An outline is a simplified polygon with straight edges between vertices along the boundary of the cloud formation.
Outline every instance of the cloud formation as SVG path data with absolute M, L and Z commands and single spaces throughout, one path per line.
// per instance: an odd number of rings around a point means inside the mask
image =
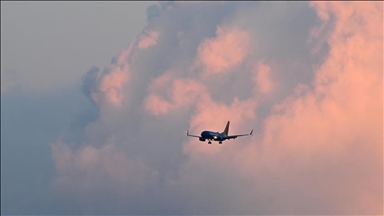
M 249 45 L 249 35 L 244 31 L 234 28 L 226 27 L 219 26 L 216 31 L 216 36 L 212 38 L 205 39 L 199 46 L 197 50 L 198 54 L 198 61 L 202 63 L 205 68 L 206 73 L 219 73 L 227 70 L 239 64 L 243 61 L 247 54 L 247 50 Z
M 254 75 L 253 79 L 257 86 L 257 89 L 260 93 L 265 94 L 266 94 L 272 91 L 274 86 L 271 75 L 271 70 L 270 66 L 269 66 L 263 62 L 259 62 L 255 68 L 254 71 Z
M 151 93 L 144 102 L 145 104 L 145 108 L 151 113 L 156 115 L 165 114 L 174 109 L 180 108 L 184 106 L 189 106 L 197 102 L 199 97 L 200 97 L 206 93 L 205 87 L 200 83 L 192 79 L 178 79 L 172 80 L 172 78 L 167 72 L 164 75 L 154 80 L 150 85 L 150 89 Z M 166 98 L 169 98 L 169 100 L 163 99 L 161 95 Z M 162 95 L 161 92 L 165 92 Z
M 383 111 L 383 55 L 382 51 L 383 37 L 383 4 L 378 2 L 313 2 L 309 3 L 227 2 L 186 4 L 176 2 L 161 4 L 162 10 L 151 18 L 142 34 L 117 56 L 110 66 L 103 71 L 93 67 L 84 77 L 84 91 L 100 109 L 99 118 L 86 125 L 85 134 L 75 149 L 60 140 L 51 146 L 57 172 L 56 185 L 87 206 L 84 211 L 90 215 L 104 211 L 108 214 L 361 214 L 383 214 L 383 175 L 382 171 Z M 187 129 L 196 133 L 206 129 L 222 132 L 227 120 L 231 120 L 230 134 L 247 133 L 255 127 L 254 136 L 225 142 L 221 145 L 209 145 L 184 135 Z M 111 199 L 93 196 L 98 192 L 123 201 L 114 204 Z M 299 21 L 301 14 L 307 14 L 310 25 Z M 285 55 L 290 44 L 298 45 Z M 304 36 L 307 38 L 298 43 L 296 39 Z M 98 206 L 101 202 L 105 207 L 102 211 Z
M 159 36 L 159 33 L 155 31 L 152 31 L 148 32 L 144 31 L 138 43 L 138 47 L 144 49 L 145 49 L 156 44 Z

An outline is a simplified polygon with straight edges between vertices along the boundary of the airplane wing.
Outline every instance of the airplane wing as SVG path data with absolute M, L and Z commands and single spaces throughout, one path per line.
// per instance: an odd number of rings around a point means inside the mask
M 229 140 L 230 139 L 236 139 L 238 137 L 243 136 L 247 136 L 252 135 L 253 131 L 253 128 L 251 132 L 249 133 L 251 134 L 246 134 L 234 135 L 228 136 L 225 138 Z
M 194 135 L 189 134 L 189 130 L 187 130 L 187 136 L 195 137 L 200 138 L 202 137 Z

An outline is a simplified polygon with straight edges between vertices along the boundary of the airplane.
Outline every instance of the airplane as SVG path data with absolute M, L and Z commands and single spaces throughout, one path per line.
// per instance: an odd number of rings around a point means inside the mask
M 189 134 L 189 130 L 187 130 L 187 136 L 200 138 L 199 139 L 200 141 L 205 142 L 205 140 L 208 140 L 208 144 L 211 144 L 211 140 L 215 141 L 219 141 L 219 144 L 222 144 L 222 141 L 229 139 L 234 139 L 241 136 L 247 136 L 252 135 L 253 131 L 253 128 L 250 134 L 233 135 L 229 136 L 228 137 L 229 127 L 230 121 L 228 121 L 224 130 L 222 133 L 209 131 L 203 131 L 200 136 L 193 135 Z

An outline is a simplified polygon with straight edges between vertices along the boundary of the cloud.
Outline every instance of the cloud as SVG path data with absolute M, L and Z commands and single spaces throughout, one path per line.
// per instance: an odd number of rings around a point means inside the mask
M 147 16 L 147 20 L 151 20 L 151 19 L 159 16 L 161 11 L 158 5 L 153 5 L 149 6 L 146 10 Z
M 159 36 L 159 33 L 155 31 L 150 31 L 148 32 L 144 31 L 144 32 L 140 39 L 138 43 L 138 47 L 144 49 L 145 49 L 156 44 Z
M 111 73 L 106 75 L 101 82 L 100 87 L 101 92 L 105 94 L 107 99 L 111 102 L 116 105 L 120 105 L 124 97 L 122 91 L 123 86 L 128 80 L 128 67 L 122 67 L 124 68 L 115 67 L 117 68 L 113 68 Z M 94 99 L 97 100 L 97 98 Z
M 56 170 L 61 174 L 55 181 L 56 184 L 69 189 L 77 193 L 81 193 L 107 187 L 117 189 L 113 192 L 118 192 L 123 188 L 129 189 L 127 193 L 132 192 L 130 188 L 123 185 L 130 184 L 136 185 L 141 184 L 147 184 L 141 180 L 144 180 L 149 182 L 154 180 L 156 173 L 151 171 L 142 160 L 129 159 L 125 153 L 119 150 L 117 146 L 113 143 L 107 144 L 100 148 L 96 148 L 90 145 L 86 145 L 82 148 L 75 152 L 74 152 L 65 144 L 60 141 L 52 146 L 52 154 L 55 161 Z M 114 182 L 113 185 L 105 185 L 106 180 Z M 83 184 L 74 185 L 71 183 L 78 182 Z
M 274 84 L 271 77 L 271 67 L 266 64 L 262 62 L 259 62 L 254 70 L 255 75 L 254 75 L 253 79 L 257 86 L 258 91 L 265 94 L 270 92 L 273 90 Z
M 193 79 L 172 79 L 171 75 L 165 73 L 164 75 L 156 79 L 150 84 L 150 88 L 151 94 L 147 98 L 144 103 L 145 108 L 151 113 L 155 115 L 166 114 L 173 109 L 177 109 L 183 107 L 190 106 L 198 102 L 199 97 L 203 97 L 207 93 L 205 88 L 202 84 L 197 81 Z M 160 92 L 165 92 L 164 96 L 162 97 Z M 169 99 L 164 99 L 164 97 Z
M 239 64 L 243 61 L 247 54 L 247 49 L 249 45 L 249 35 L 245 31 L 237 29 L 233 27 L 222 26 L 218 26 L 216 32 L 216 37 L 207 39 L 200 44 L 198 48 L 198 62 L 202 63 L 205 69 L 206 73 L 220 73 L 229 69 Z
M 99 68 L 94 66 L 85 73 L 82 77 L 82 90 L 85 96 L 92 100 L 91 97 L 92 92 L 98 91 L 97 90 L 97 88 L 96 81 L 100 72 L 99 73 Z
M 382 177 L 382 118 L 382 63 L 382 3 L 313 2 L 309 4 L 300 3 L 228 2 L 217 4 L 200 2 L 193 4 L 163 4 L 159 16 L 152 17 L 142 34 L 116 57 L 112 64 L 101 72 L 95 67 L 85 74 L 83 82 L 84 91 L 100 109 L 99 117 L 85 125 L 84 134 L 74 149 L 60 139 L 51 147 L 57 173 L 56 186 L 72 195 L 84 208 L 85 213 L 161 214 L 379 214 L 383 212 Z M 230 134 L 248 133 L 255 128 L 253 136 L 210 145 L 185 136 L 186 130 L 198 135 L 202 130 L 222 131 L 227 120 L 231 121 Z M 317 17 L 307 24 L 300 14 Z M 148 32 L 159 32 L 160 36 L 148 36 Z M 102 202 L 105 207 L 103 211 L 97 208 Z M 106 196 L 94 197 L 99 192 Z M 111 202 L 118 198 L 122 203 Z M 142 49 L 157 44 L 146 51 Z
M 83 83 L 83 93 L 93 101 L 97 104 L 99 104 L 106 100 L 115 106 L 120 107 L 125 97 L 124 92 L 124 85 L 129 81 L 130 75 L 130 71 L 129 60 L 131 57 L 133 46 L 136 41 L 133 41 L 128 48 L 121 51 L 117 56 L 113 58 L 112 65 L 105 68 L 103 72 L 100 72 L 99 68 L 93 67 L 82 77 Z

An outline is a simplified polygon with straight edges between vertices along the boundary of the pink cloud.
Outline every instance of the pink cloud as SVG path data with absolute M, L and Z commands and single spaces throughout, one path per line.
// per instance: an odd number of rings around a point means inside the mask
M 138 47 L 142 49 L 146 49 L 156 44 L 158 40 L 159 34 L 159 32 L 154 31 L 150 31 L 146 30 L 140 37 L 138 43 Z
M 131 54 L 134 47 L 135 39 L 127 49 L 120 51 L 116 58 L 116 62 L 108 67 L 109 72 L 105 73 L 99 74 L 98 78 L 99 82 L 98 83 L 98 87 L 97 91 L 91 92 L 90 96 L 94 102 L 100 104 L 105 99 L 109 102 L 116 106 L 120 107 L 124 98 L 124 87 L 128 82 L 130 77 L 129 64 L 129 58 Z
M 173 82 L 173 85 L 172 98 L 176 106 L 177 107 L 194 104 L 199 98 L 204 96 L 207 92 L 207 91 L 204 85 L 203 85 L 199 82 L 193 79 L 178 79 Z
M 154 95 L 150 95 L 147 97 L 144 105 L 146 110 L 150 112 L 151 114 L 156 115 L 163 115 L 168 113 L 173 107 L 171 103 L 161 98 L 161 96 L 152 94 Z
M 256 67 L 255 67 L 253 72 L 254 74 L 253 80 L 256 85 L 257 90 L 261 93 L 265 94 L 270 92 L 273 90 L 274 84 L 271 77 L 271 70 L 270 66 L 263 62 L 259 62 Z
M 108 74 L 104 76 L 101 82 L 100 87 L 100 91 L 104 93 L 107 99 L 115 105 L 120 106 L 124 97 L 123 89 L 124 85 L 128 80 L 129 79 L 128 70 L 128 65 L 126 65 L 122 68 L 118 67 L 116 67 Z
M 202 63 L 207 73 L 220 73 L 229 69 L 241 63 L 245 58 L 248 52 L 248 47 L 250 42 L 250 38 L 249 34 L 245 31 L 234 28 L 227 27 L 223 27 L 219 26 L 216 32 L 216 37 L 207 39 L 200 44 L 197 51 L 198 53 L 197 62 Z
M 167 72 L 164 75 L 154 80 L 149 86 L 150 92 L 151 92 L 144 102 L 144 106 L 147 111 L 154 115 L 161 115 L 168 114 L 169 110 L 177 109 L 188 106 L 194 105 L 200 96 L 207 94 L 205 87 L 197 81 L 189 78 L 185 79 L 182 78 L 171 80 L 173 78 Z
M 381 182 L 382 177 L 383 141 L 383 98 L 382 3 L 342 2 L 314 2 L 313 5 L 325 22 L 331 21 L 326 17 L 335 16 L 335 29 L 324 39 L 330 46 L 329 54 L 324 63 L 316 72 L 313 90 L 305 85 L 298 85 L 294 92 L 284 101 L 276 105 L 271 115 L 264 120 L 263 133 L 242 141 L 248 144 L 236 145 L 228 144 L 208 146 L 195 140 L 187 140 L 183 151 L 191 156 L 190 164 L 213 162 L 217 170 L 223 167 L 232 167 L 243 179 L 257 182 L 266 186 L 266 190 L 259 187 L 257 193 L 268 196 L 273 188 L 268 188 L 268 180 L 275 179 L 275 185 L 285 184 L 294 189 L 297 195 L 318 200 L 318 211 L 322 211 L 321 206 L 335 206 L 330 212 L 337 211 L 349 214 L 362 214 L 383 213 L 383 200 Z M 210 100 L 205 100 L 191 119 L 191 130 L 200 132 L 205 129 L 221 130 L 227 119 L 221 117 L 233 119 L 234 125 L 251 125 L 247 122 L 254 119 L 254 102 L 227 106 L 221 106 Z M 277 192 L 272 197 L 283 212 L 302 209 L 302 203 L 295 199 L 288 206 L 286 200 L 292 197 L 292 193 Z M 258 70 L 268 74 L 268 66 L 260 64 Z M 269 82 L 261 82 L 265 77 L 256 75 L 255 80 L 257 84 Z M 249 188 L 251 194 L 258 185 L 250 183 Z M 243 114 L 248 117 L 240 119 L 237 115 Z M 215 155 L 215 162 L 209 159 Z M 259 89 L 269 89 L 267 85 Z M 254 195 L 245 193 L 248 197 Z

